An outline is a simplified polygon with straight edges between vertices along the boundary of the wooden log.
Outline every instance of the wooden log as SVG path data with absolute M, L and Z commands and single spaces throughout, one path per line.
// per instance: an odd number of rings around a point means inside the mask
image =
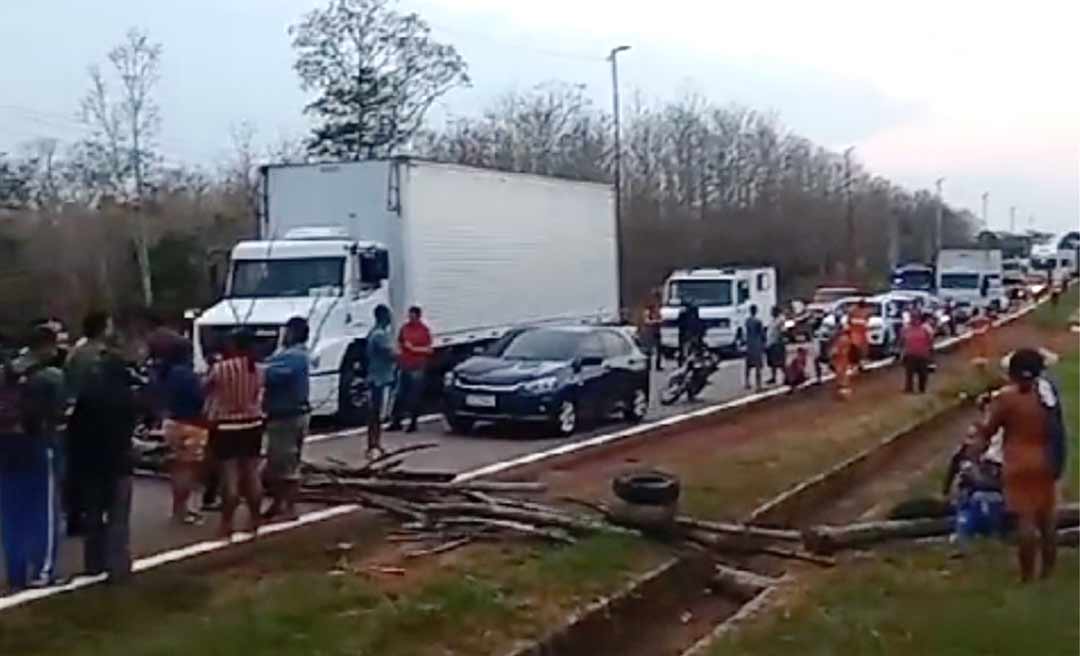
M 853 548 L 901 538 L 922 538 L 949 534 L 953 528 L 953 517 L 945 518 L 877 521 L 853 524 L 842 526 L 817 526 L 806 529 L 802 534 L 803 545 L 808 551 L 818 554 L 832 554 L 839 550 Z
M 452 526 L 476 526 L 497 528 L 565 544 L 575 544 L 575 540 L 564 531 L 557 529 L 549 529 L 541 528 L 521 522 L 501 519 L 483 517 L 451 516 L 438 519 L 441 525 Z
M 741 599 L 748 600 L 754 597 L 763 590 L 777 583 L 778 579 L 762 575 L 757 573 L 716 563 L 714 580 L 723 591 L 733 593 Z
M 429 520 L 427 515 L 413 504 L 399 499 L 371 493 L 367 493 L 356 496 L 356 502 L 366 507 L 383 510 L 402 518 L 428 524 Z
M 550 526 L 577 533 L 596 533 L 600 532 L 617 533 L 627 532 L 626 530 L 608 524 L 575 517 L 556 512 L 528 510 L 520 508 L 480 503 L 460 502 L 438 502 L 417 505 L 423 512 L 433 515 L 467 515 L 527 523 L 533 525 Z
M 802 542 L 802 536 L 799 530 L 787 529 L 779 529 L 743 524 L 699 520 L 689 516 L 680 516 L 676 518 L 676 524 L 684 528 L 697 529 L 716 533 L 767 540 L 787 542 Z
M 752 542 L 737 536 L 723 536 L 695 529 L 685 530 L 684 537 L 688 540 L 704 545 L 716 552 L 747 555 L 760 554 L 769 555 L 779 558 L 799 560 L 826 567 L 833 567 L 836 563 L 834 559 L 808 552 L 791 550 Z
M 444 483 L 436 482 L 363 478 L 341 478 L 333 482 L 305 482 L 303 488 L 313 490 L 332 488 L 346 490 L 355 490 L 396 495 L 457 492 L 462 491 L 500 492 L 509 493 L 537 493 L 546 491 L 546 484 L 538 482 L 471 481 L 459 483 L 448 482 Z
M 472 538 L 468 537 L 463 537 L 457 539 L 451 540 L 431 548 L 416 550 L 411 550 L 404 552 L 405 558 L 416 558 L 424 556 L 433 555 L 444 553 L 468 544 L 472 542 Z

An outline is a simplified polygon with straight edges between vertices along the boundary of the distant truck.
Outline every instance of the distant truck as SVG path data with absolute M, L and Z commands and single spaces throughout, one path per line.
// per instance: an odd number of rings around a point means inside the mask
M 195 320 L 196 363 L 204 367 L 220 349 L 224 337 L 240 325 L 252 328 L 262 357 L 279 347 L 284 323 L 293 316 L 307 317 L 311 328 L 311 403 L 314 415 L 336 415 L 353 423 L 366 413 L 365 341 L 376 305 L 387 304 L 399 322 L 411 305 L 420 306 L 433 333 L 437 366 L 445 369 L 516 327 L 561 324 L 593 324 L 615 322 L 619 319 L 614 196 L 608 185 L 397 158 L 354 162 L 263 167 L 261 177 L 263 193 L 258 240 L 241 242 L 232 249 L 224 298 Z
M 972 309 L 1003 311 L 1009 306 L 1003 282 L 1002 252 L 995 249 L 943 249 L 938 255 L 936 270 L 938 297 L 953 304 L 955 318 L 963 320 L 970 316 Z
M 933 293 L 936 287 L 936 279 L 934 267 L 930 265 L 921 263 L 908 263 L 896 267 L 891 274 L 890 289 L 894 291 L 912 291 Z
M 661 313 L 661 346 L 666 353 L 674 353 L 679 347 L 678 319 L 685 308 L 690 303 L 696 306 L 704 328 L 704 344 L 712 350 L 736 350 L 742 346 L 743 327 L 751 305 L 757 305 L 759 318 L 765 323 L 777 301 L 777 274 L 773 267 L 730 267 L 726 268 L 703 268 L 674 271 L 664 283 Z

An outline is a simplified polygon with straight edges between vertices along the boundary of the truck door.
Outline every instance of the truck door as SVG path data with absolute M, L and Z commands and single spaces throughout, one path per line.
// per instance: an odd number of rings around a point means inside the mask
M 757 271 L 753 274 L 752 295 L 752 302 L 758 306 L 758 317 L 769 317 L 773 308 L 777 301 L 774 277 L 774 271 L 767 269 Z
M 745 277 L 741 276 L 736 279 L 735 288 L 735 300 L 734 325 L 736 337 L 736 342 L 741 342 L 744 338 L 743 331 L 743 327 L 749 315 L 749 309 L 751 297 L 751 286 L 750 281 Z

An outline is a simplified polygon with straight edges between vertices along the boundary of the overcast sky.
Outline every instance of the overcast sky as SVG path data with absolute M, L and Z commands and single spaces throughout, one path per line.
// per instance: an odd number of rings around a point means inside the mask
M 776 111 L 792 130 L 837 150 L 854 144 L 858 157 L 871 169 L 911 188 L 932 187 L 934 179 L 945 176 L 945 199 L 979 214 L 981 193 L 990 192 L 990 227 L 1007 228 L 1009 206 L 1017 206 L 1017 228 L 1026 227 L 1033 214 L 1036 226 L 1055 230 L 1076 229 L 1080 215 L 1080 41 L 1074 34 L 1080 19 L 1080 3 L 1051 0 L 991 3 L 962 0 L 909 0 L 903 3 L 850 0 L 727 3 L 708 0 L 671 0 L 635 3 L 624 0 L 401 0 L 401 7 L 422 13 L 439 37 L 452 42 L 469 62 L 473 88 L 452 92 L 437 106 L 434 118 L 477 112 L 495 95 L 554 79 L 583 83 L 605 108 L 610 94 L 610 72 L 603 58 L 612 45 L 629 44 L 633 49 L 619 57 L 624 94 L 639 90 L 646 98 L 666 98 L 692 89 L 719 103 L 733 102 Z M 210 164 L 227 150 L 229 126 L 245 119 L 255 125 L 263 142 L 304 134 L 307 124 L 300 111 L 305 101 L 294 73 L 286 27 L 320 0 L 0 0 L 0 150 L 14 150 L 20 142 L 44 135 L 71 141 L 84 131 L 75 119 L 89 63 L 99 61 L 129 26 L 141 26 L 165 46 L 159 97 L 163 115 L 162 148 L 171 161 Z

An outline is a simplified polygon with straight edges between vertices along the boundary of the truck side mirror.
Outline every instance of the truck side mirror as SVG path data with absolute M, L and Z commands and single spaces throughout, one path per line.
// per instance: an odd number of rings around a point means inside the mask
M 361 281 L 366 284 L 377 286 L 382 281 L 388 279 L 390 271 L 389 253 L 383 249 L 372 249 L 360 254 Z

